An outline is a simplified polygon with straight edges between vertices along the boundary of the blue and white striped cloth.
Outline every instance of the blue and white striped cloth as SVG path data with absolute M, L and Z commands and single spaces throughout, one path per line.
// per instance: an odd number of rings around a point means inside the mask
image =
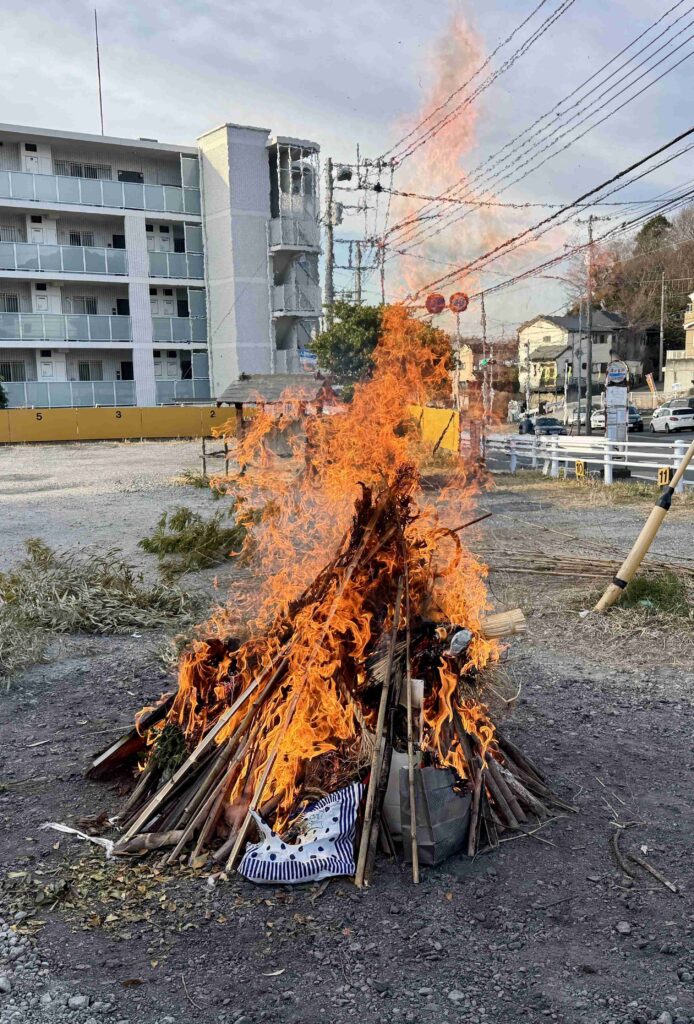
M 301 883 L 315 881 L 334 876 L 354 875 L 355 869 L 354 843 L 357 815 L 364 787 L 361 783 L 355 783 L 324 798 L 305 811 L 300 822 L 301 838 L 297 844 L 288 843 L 272 831 L 259 815 L 252 814 L 263 837 L 260 843 L 248 845 L 238 868 L 240 874 L 251 881 L 259 883 Z

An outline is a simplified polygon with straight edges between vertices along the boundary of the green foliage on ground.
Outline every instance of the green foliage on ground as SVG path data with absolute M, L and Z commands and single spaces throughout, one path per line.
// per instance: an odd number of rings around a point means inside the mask
M 691 617 L 694 610 L 689 599 L 689 591 L 683 578 L 674 573 L 665 573 L 657 575 L 638 575 L 627 587 L 619 602 L 622 607 L 633 608 L 638 607 L 657 612 L 665 612 L 678 616 Z
M 140 540 L 139 545 L 143 550 L 158 557 L 162 571 L 167 576 L 208 568 L 221 564 L 233 553 L 240 551 L 247 534 L 247 525 L 235 520 L 236 506 L 232 505 L 226 510 L 217 512 L 208 518 L 184 506 L 180 506 L 168 513 L 164 512 L 151 535 Z

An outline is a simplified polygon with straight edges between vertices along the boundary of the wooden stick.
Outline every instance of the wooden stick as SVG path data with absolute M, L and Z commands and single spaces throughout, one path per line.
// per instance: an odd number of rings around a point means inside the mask
M 487 790 L 490 792 L 494 800 L 494 808 L 490 808 L 491 812 L 496 814 L 497 818 L 502 819 L 504 824 L 511 829 L 517 830 L 520 825 L 498 784 L 490 768 L 490 759 L 488 758 L 486 762 L 487 769 L 485 773 L 485 781 Z
M 629 869 L 620 851 L 619 846 L 620 831 L 616 829 L 613 833 L 610 840 L 610 845 L 616 861 L 623 874 L 628 877 L 635 878 L 634 872 Z
M 255 691 L 270 670 L 268 669 L 252 681 L 244 691 L 222 715 L 171 778 L 154 796 L 119 841 L 119 843 L 124 843 L 140 831 L 142 827 L 153 815 L 172 791 L 194 765 L 199 761 L 212 745 L 218 734 Z M 284 658 L 273 674 L 273 679 L 284 666 Z
M 535 777 L 539 782 L 544 784 L 546 782 L 545 777 L 542 773 L 527 756 L 523 754 L 507 736 L 502 736 L 497 730 L 497 739 L 503 751 L 504 749 L 508 750 L 518 765 L 528 774 Z
M 498 768 L 507 784 L 520 800 L 524 802 L 528 808 L 540 818 L 548 817 L 550 813 L 547 807 L 533 794 L 528 790 L 512 772 L 498 764 Z
M 666 878 L 662 873 L 655 868 L 639 854 L 629 851 L 627 851 L 627 857 L 648 872 L 673 893 L 680 894 L 677 886 Z
M 658 501 L 651 512 L 631 550 L 614 578 L 605 591 L 593 610 L 602 613 L 619 600 L 623 591 L 636 574 L 664 519 L 671 506 L 672 496 L 694 455 L 694 441 L 692 441 L 669 485 L 665 487 Z
M 382 685 L 377 719 L 375 740 L 365 807 L 364 820 L 355 874 L 355 884 L 360 888 L 364 887 L 366 862 L 371 833 L 382 748 L 386 710 L 391 680 L 394 649 L 398 631 L 403 589 L 403 578 L 399 577 L 389 652 L 389 665 Z
M 155 850 L 174 845 L 178 842 L 182 834 L 180 830 L 151 833 L 142 833 L 136 836 L 125 844 L 118 847 L 117 855 L 129 855 L 141 852 Z
M 476 758 L 476 773 L 474 784 L 468 836 L 467 854 L 471 857 L 474 856 L 477 848 L 477 838 L 479 829 L 480 809 L 481 798 L 483 779 L 483 768 L 481 759 Z
M 403 537 L 404 576 L 405 598 L 406 638 L 406 710 L 407 732 L 408 776 L 408 791 L 409 797 L 412 869 L 413 884 L 419 884 L 420 879 L 418 849 L 416 806 L 415 777 L 414 737 L 413 728 L 413 701 L 411 663 L 411 642 L 409 573 L 408 569 L 406 544 Z
M 499 767 L 492 754 L 487 757 L 488 770 L 492 775 L 507 804 L 510 808 L 519 823 L 525 823 L 527 818 L 516 797 L 506 782 L 499 770 Z

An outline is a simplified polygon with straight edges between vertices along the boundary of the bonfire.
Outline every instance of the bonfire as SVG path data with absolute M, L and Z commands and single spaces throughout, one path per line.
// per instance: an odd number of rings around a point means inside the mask
M 310 854 L 327 873 L 354 874 L 358 885 L 369 884 L 380 836 L 385 849 L 396 851 L 383 807 L 395 750 L 402 752 L 402 844 L 417 881 L 424 845 L 422 830 L 431 826 L 427 773 L 443 786 L 465 828 L 457 831 L 457 849 L 469 855 L 497 843 L 501 830 L 525 828 L 529 819 L 547 819 L 558 802 L 539 772 L 495 726 L 484 700 L 485 677 L 503 651 L 500 637 L 522 627 L 522 615 L 490 615 L 484 567 L 463 543 L 464 527 L 472 515 L 480 471 L 455 458 L 443 488 L 423 489 L 424 468 L 432 456 L 418 429 L 416 410 L 451 393 L 446 344 L 400 307 L 387 308 L 372 380 L 356 387 L 352 403 L 339 415 L 306 417 L 305 405 L 291 400 L 260 409 L 240 436 L 233 423 L 224 428 L 237 471 L 211 481 L 214 488 L 231 493 L 254 524 L 240 557 L 248 559 L 258 572 L 246 594 L 234 590 L 181 658 L 177 690 L 138 714 L 134 733 L 96 759 L 94 772 L 102 774 L 128 755 L 139 754 L 138 781 L 121 812 L 116 854 L 162 849 L 165 861 L 228 871 L 265 855 L 269 871 L 249 877 L 271 880 L 275 846 L 294 862 L 304 847 L 320 851 L 316 814 L 332 830 L 326 810 L 349 807 L 350 820 L 339 836 L 334 828 L 329 841 L 353 846 L 354 860 Z M 277 434 L 290 439 L 294 458 L 276 455 Z M 315 864 L 292 878 L 309 878 Z

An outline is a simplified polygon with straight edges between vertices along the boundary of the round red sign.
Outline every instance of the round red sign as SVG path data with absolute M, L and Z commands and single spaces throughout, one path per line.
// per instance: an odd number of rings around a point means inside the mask
M 460 313 L 465 312 L 469 304 L 468 296 L 464 293 L 460 292 L 456 292 L 450 297 L 449 306 L 452 311 L 456 313 Z
M 432 314 L 439 314 L 445 309 L 446 303 L 444 296 L 438 293 L 434 293 L 427 296 L 425 304 L 427 311 Z

